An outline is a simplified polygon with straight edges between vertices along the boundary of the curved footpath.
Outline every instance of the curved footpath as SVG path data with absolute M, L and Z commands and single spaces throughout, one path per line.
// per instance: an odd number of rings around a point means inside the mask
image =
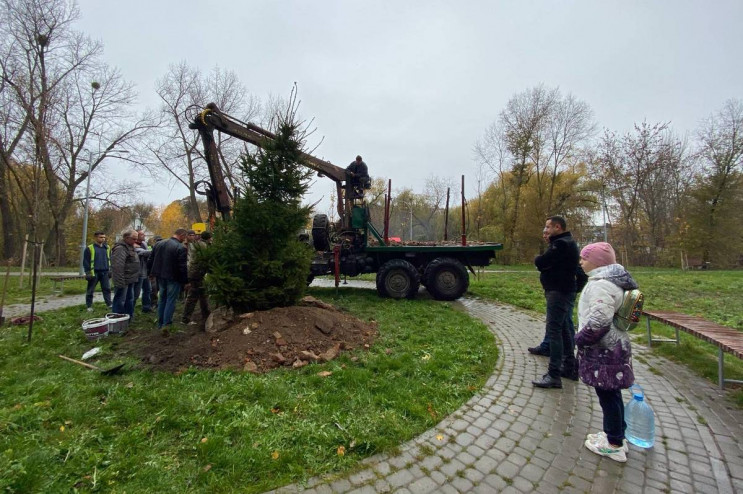
M 313 478 L 305 485 L 292 485 L 273 490 L 272 494 L 295 493 L 367 493 L 390 492 L 402 493 L 509 492 L 646 493 L 726 493 L 743 492 L 743 452 L 737 438 L 743 437 L 743 412 L 730 407 L 717 387 L 691 374 L 686 368 L 651 354 L 642 345 L 634 344 L 636 381 L 641 384 L 656 415 L 656 444 L 648 451 L 631 445 L 627 463 L 621 464 L 594 454 L 583 446 L 586 434 L 602 430 L 602 412 L 592 387 L 563 378 L 563 390 L 533 388 L 531 380 L 547 371 L 547 358 L 529 355 L 526 348 L 541 341 L 545 323 L 509 306 L 464 298 L 462 302 L 470 314 L 486 323 L 500 343 L 499 365 L 481 391 L 452 415 L 424 434 L 402 445 L 398 456 L 378 455 L 364 460 L 361 471 L 342 477 Z
M 359 471 L 343 477 L 331 476 L 311 479 L 306 485 L 290 485 L 274 490 L 272 494 L 296 493 L 379 493 L 529 492 L 654 493 L 743 493 L 743 450 L 737 439 L 743 436 L 743 413 L 729 404 L 716 386 L 692 374 L 687 368 L 653 355 L 640 345 L 633 344 L 635 374 L 656 414 L 656 443 L 652 449 L 646 450 L 630 445 L 627 464 L 620 464 L 592 453 L 583 446 L 586 434 L 601 430 L 602 414 L 593 388 L 563 378 L 563 390 L 533 388 L 531 380 L 546 372 L 547 358 L 529 355 L 526 348 L 541 340 L 545 323 L 510 306 L 465 298 L 461 300 L 467 311 L 484 322 L 499 341 L 500 353 L 497 368 L 482 390 L 458 410 L 435 427 L 401 446 L 399 456 L 377 455 L 363 461 Z M 38 312 L 84 303 L 84 295 L 48 299 L 37 304 Z M 5 317 L 28 314 L 28 304 L 5 307 Z M 368 287 L 372 285 L 355 282 L 348 285 Z

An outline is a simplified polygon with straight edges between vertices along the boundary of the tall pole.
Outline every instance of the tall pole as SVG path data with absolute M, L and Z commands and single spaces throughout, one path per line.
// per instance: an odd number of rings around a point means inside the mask
M 86 246 L 88 221 L 89 201 L 90 179 L 92 168 L 92 152 L 88 149 L 88 171 L 86 189 L 86 197 L 84 215 L 80 256 L 79 275 L 84 275 L 85 274 L 83 266 L 84 260 L 84 253 Z
M 606 208 L 605 191 L 605 187 L 606 186 L 602 185 L 601 196 L 602 194 L 602 207 L 603 221 L 604 225 L 603 226 L 604 242 L 608 242 L 607 224 L 606 217 Z
M 412 204 L 409 204 L 410 210 L 410 229 L 409 227 L 410 233 L 410 240 L 412 243 L 413 237 L 413 213 Z

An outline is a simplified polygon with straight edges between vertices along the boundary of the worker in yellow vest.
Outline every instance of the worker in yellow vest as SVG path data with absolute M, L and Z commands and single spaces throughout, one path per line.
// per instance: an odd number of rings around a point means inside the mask
M 91 244 L 85 249 L 83 259 L 83 266 L 88 283 L 86 293 L 86 304 L 88 312 L 92 312 L 93 297 L 96 285 L 100 282 L 102 292 L 106 305 L 110 309 L 112 305 L 110 282 L 110 261 L 111 249 L 106 242 L 106 234 L 101 231 L 94 232 L 95 242 Z

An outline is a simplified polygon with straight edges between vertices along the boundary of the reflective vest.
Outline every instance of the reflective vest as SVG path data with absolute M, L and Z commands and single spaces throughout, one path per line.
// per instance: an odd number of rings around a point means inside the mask
M 95 270 L 95 247 L 94 249 L 95 244 L 91 244 L 87 247 L 90 253 L 90 270 L 91 272 Z M 110 258 L 111 254 L 111 246 L 106 245 L 108 265 L 110 270 L 111 264 Z

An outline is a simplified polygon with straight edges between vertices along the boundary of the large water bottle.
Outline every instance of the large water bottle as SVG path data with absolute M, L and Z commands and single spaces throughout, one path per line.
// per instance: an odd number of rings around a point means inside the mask
M 634 445 L 644 448 L 651 448 L 654 443 L 654 412 L 644 399 L 644 393 L 642 389 L 639 385 L 635 384 L 629 388 L 632 394 L 632 399 L 625 405 L 625 421 L 627 424 L 627 428 L 625 432 L 626 439 Z

